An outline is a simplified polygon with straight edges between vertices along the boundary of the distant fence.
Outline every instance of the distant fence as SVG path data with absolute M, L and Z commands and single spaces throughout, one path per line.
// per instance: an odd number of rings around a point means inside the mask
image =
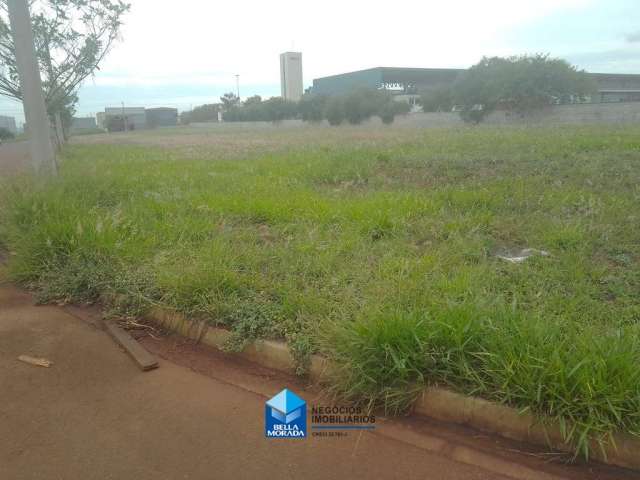
M 497 125 L 504 124 L 585 124 L 608 123 L 640 123 L 640 101 L 620 103 L 576 104 L 551 106 L 529 115 L 512 114 L 502 111 L 493 112 L 485 119 L 484 123 Z M 455 126 L 463 123 L 458 114 L 449 112 L 441 113 L 419 113 L 398 118 L 398 125 L 402 124 L 427 127 L 436 125 L 441 126 Z
M 304 127 L 309 125 L 309 124 L 300 120 L 283 120 L 282 122 L 276 123 L 265 121 L 243 122 L 196 122 L 189 124 L 190 127 L 201 128 L 214 128 L 227 129 L 248 130 L 278 128 Z
M 487 119 L 487 123 L 500 124 L 540 123 L 563 124 L 621 123 L 633 123 L 640 122 L 640 102 L 622 102 L 618 103 L 606 103 L 559 105 L 550 107 L 525 117 L 514 115 L 509 115 L 504 112 L 493 112 Z
M 491 112 L 483 123 L 497 125 L 558 124 L 586 124 L 609 123 L 640 123 L 640 102 L 622 102 L 615 103 L 577 104 L 549 106 L 542 110 L 526 116 L 499 111 Z M 441 112 L 439 113 L 417 113 L 397 116 L 393 125 L 397 127 L 430 128 L 460 126 L 464 124 L 457 112 Z M 285 120 L 277 124 L 269 122 L 235 122 L 213 123 L 192 123 L 191 127 L 218 128 L 245 130 L 279 128 L 297 128 L 311 125 L 300 120 Z M 364 126 L 374 126 L 383 125 L 378 117 L 365 121 Z M 321 125 L 329 126 L 326 121 Z
M 550 106 L 542 110 L 526 116 L 499 111 L 491 112 L 483 123 L 497 125 L 558 124 L 586 124 L 609 123 L 640 123 L 640 101 L 619 103 L 579 104 Z M 397 126 L 432 127 L 438 126 L 442 127 L 463 125 L 459 114 L 451 112 L 443 112 L 441 113 L 417 113 L 396 118 Z

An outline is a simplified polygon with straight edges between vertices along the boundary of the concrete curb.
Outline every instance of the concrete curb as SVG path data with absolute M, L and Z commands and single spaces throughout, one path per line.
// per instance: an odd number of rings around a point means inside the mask
M 563 440 L 560 427 L 556 422 L 535 417 L 529 412 L 521 413 L 515 408 L 474 397 L 466 396 L 440 387 L 429 387 L 424 389 L 413 408 L 416 414 L 448 422 L 469 426 L 482 431 L 568 453 L 573 453 L 572 447 Z M 184 315 L 159 308 L 153 308 L 145 318 L 168 329 L 217 349 L 221 349 L 231 336 L 229 331 L 188 320 Z M 640 470 L 640 439 L 626 434 L 615 434 L 614 443 L 605 446 L 603 451 L 595 440 L 591 446 L 592 457 L 605 464 Z M 237 355 L 266 367 L 293 374 L 295 373 L 295 363 L 285 343 L 267 340 L 261 340 L 254 342 Z M 311 360 L 309 376 L 313 383 L 320 382 L 324 377 L 329 365 L 327 359 L 314 354 Z
M 154 308 L 146 315 L 148 319 L 184 336 L 198 341 L 211 347 L 221 350 L 230 338 L 232 333 L 227 330 L 188 320 L 184 315 L 159 308 Z M 282 342 L 267 340 L 257 340 L 237 354 L 241 357 L 266 367 L 295 375 L 295 363 L 286 344 Z M 314 382 L 319 382 L 325 375 L 328 365 L 327 359 L 314 354 L 311 359 L 311 364 L 309 370 L 309 378 Z
M 517 409 L 475 397 L 470 397 L 441 388 L 430 387 L 425 389 L 415 405 L 414 413 L 440 420 L 469 426 L 485 432 L 492 433 L 511 439 L 551 448 L 561 452 L 573 453 L 571 446 L 564 441 L 559 424 L 553 420 L 536 417 L 528 412 L 520 413 Z M 606 445 L 603 450 L 595 440 L 591 444 L 591 457 L 605 464 L 640 470 L 640 439 L 627 434 L 614 434 L 613 443 Z

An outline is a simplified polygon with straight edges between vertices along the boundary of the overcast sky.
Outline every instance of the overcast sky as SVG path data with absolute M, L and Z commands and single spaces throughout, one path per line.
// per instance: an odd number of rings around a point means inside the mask
M 91 114 L 122 102 L 132 106 L 175 106 L 182 110 L 201 104 L 214 102 L 223 92 L 235 90 L 235 73 L 240 75 L 241 96 L 260 94 L 266 97 L 279 94 L 279 53 L 288 50 L 302 51 L 305 87 L 316 77 L 378 66 L 415 67 L 468 67 L 484 56 L 542 52 L 565 58 L 581 68 L 596 72 L 640 73 L 640 14 L 637 0 L 405 0 L 401 2 L 370 0 L 324 0 L 312 2 L 297 0 L 237 0 L 229 2 L 216 2 L 209 0 L 130 0 L 132 7 L 125 20 L 121 38 L 95 77 L 86 81 L 80 93 L 79 115 Z M 6 103 L 0 104 L 1 113 L 19 116 L 19 106 Z

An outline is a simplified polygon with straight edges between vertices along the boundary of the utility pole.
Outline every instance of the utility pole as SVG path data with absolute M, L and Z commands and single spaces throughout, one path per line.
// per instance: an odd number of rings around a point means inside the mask
M 50 126 L 43 95 L 41 78 L 35 50 L 33 33 L 27 0 L 7 0 L 11 27 L 14 43 L 25 116 L 29 131 L 29 141 L 32 164 L 36 171 L 57 174 L 57 168 L 54 150 L 51 141 Z
M 128 119 L 126 115 L 125 114 L 125 104 L 124 102 L 120 102 L 122 103 L 122 112 L 123 126 L 124 132 L 127 132 L 128 130 Z
M 237 74 L 235 75 L 236 79 L 237 95 L 238 99 L 240 99 L 240 85 L 239 80 L 240 76 L 241 75 Z

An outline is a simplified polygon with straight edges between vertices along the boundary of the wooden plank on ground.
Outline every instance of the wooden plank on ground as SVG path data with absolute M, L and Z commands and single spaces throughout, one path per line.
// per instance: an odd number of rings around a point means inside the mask
M 106 329 L 113 338 L 131 357 L 141 370 L 148 371 L 158 367 L 158 363 L 157 359 L 141 346 L 136 340 L 132 338 L 130 334 L 111 321 L 106 320 L 104 323 Z

